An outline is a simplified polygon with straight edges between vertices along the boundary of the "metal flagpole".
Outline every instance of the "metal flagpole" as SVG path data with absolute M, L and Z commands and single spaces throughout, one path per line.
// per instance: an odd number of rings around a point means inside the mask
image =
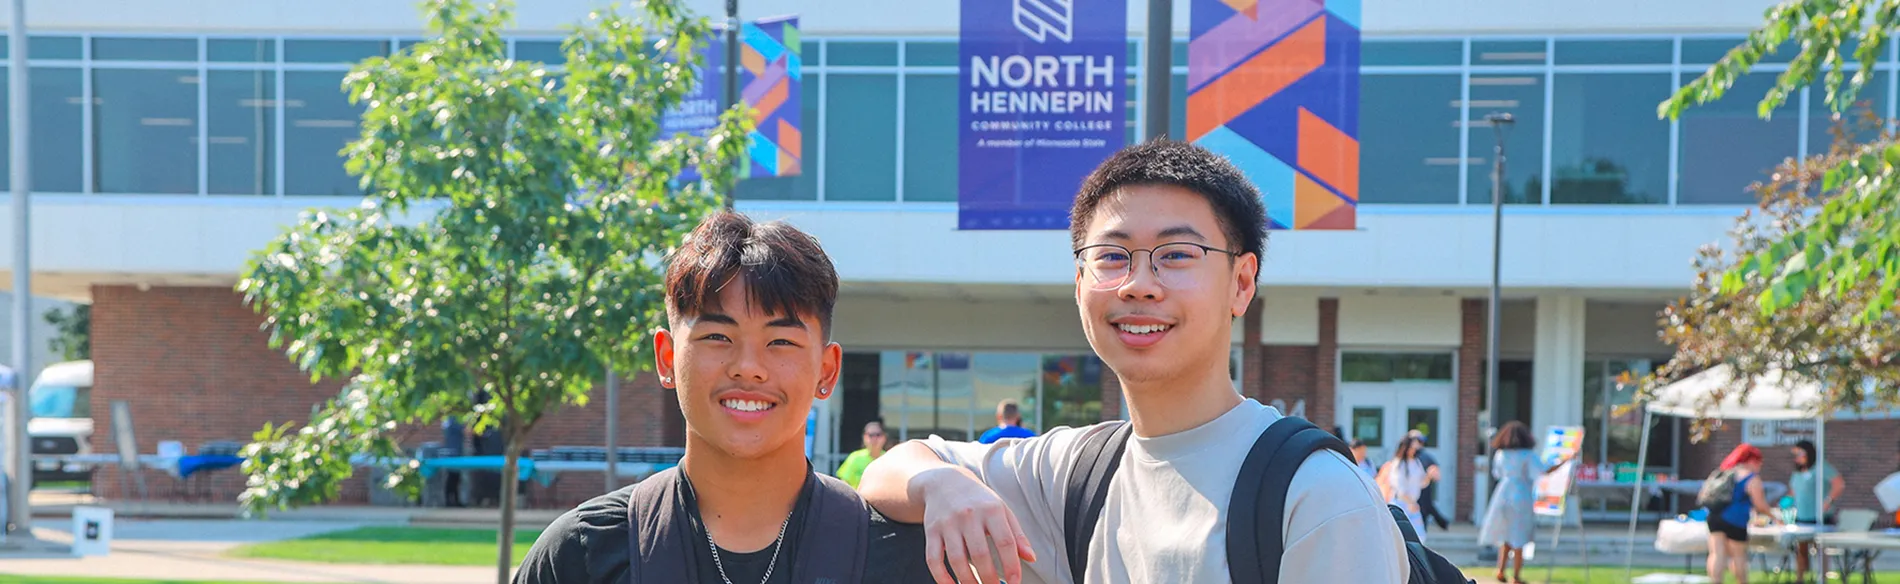
M 730 111 L 738 102 L 738 70 L 739 66 L 738 31 L 740 24 L 738 17 L 738 0 L 725 0 L 726 13 L 724 80 L 723 111 Z M 726 209 L 732 209 L 739 177 L 735 174 L 725 186 L 725 192 L 722 198 Z M 732 164 L 737 168 L 746 163 L 746 157 L 742 156 Z
M 9 47 L 10 150 L 13 242 L 12 283 L 12 365 L 16 371 L 16 381 L 10 406 L 7 442 L 9 450 L 6 465 L 9 470 L 7 501 L 10 512 L 7 526 L 20 532 L 14 536 L 31 541 L 30 521 L 16 519 L 30 516 L 29 492 L 31 487 L 30 451 L 27 428 L 30 414 L 26 398 L 34 376 L 30 358 L 29 320 L 31 310 L 29 215 L 29 145 L 27 35 L 25 24 L 24 0 L 13 0 L 11 4 Z
M 1147 46 L 1145 54 L 1145 108 L 1146 140 L 1166 138 L 1170 127 L 1170 103 L 1172 51 L 1172 0 L 1149 0 L 1147 28 L 1145 39 Z

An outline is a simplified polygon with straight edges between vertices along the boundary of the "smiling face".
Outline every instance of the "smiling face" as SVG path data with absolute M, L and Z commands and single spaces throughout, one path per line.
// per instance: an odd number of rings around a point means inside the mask
M 1093 349 L 1124 382 L 1160 382 L 1198 379 L 1213 368 L 1226 375 L 1233 318 L 1244 313 L 1253 296 L 1259 258 L 1251 253 L 1232 254 L 1201 249 L 1201 257 L 1170 251 L 1181 246 L 1169 246 L 1157 257 L 1148 250 L 1169 244 L 1185 243 L 1220 250 L 1233 250 L 1207 198 L 1188 189 L 1169 185 L 1135 185 L 1123 187 L 1105 199 L 1088 220 L 1079 248 L 1112 243 L 1128 251 L 1110 249 L 1111 255 L 1089 255 L 1100 248 L 1085 250 L 1076 274 L 1076 296 L 1084 331 Z M 1125 261 L 1127 276 L 1118 281 L 1103 278 L 1087 264 L 1092 261 Z
M 826 398 L 837 379 L 841 361 L 841 346 L 828 342 L 819 323 L 811 316 L 769 313 L 750 300 L 745 279 L 737 278 L 726 284 L 700 313 L 676 315 L 671 329 L 656 332 L 656 368 L 664 386 L 675 390 L 687 425 L 689 445 L 706 445 L 736 459 L 755 459 L 793 447 L 801 457 L 805 422 L 813 400 Z

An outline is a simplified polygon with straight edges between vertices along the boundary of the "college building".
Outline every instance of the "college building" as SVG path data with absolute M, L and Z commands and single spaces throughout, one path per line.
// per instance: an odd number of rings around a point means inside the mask
M 1262 267 L 1260 296 L 1234 331 L 1231 366 L 1237 391 L 1370 442 L 1376 457 L 1408 429 L 1423 428 L 1448 477 L 1441 506 L 1471 516 L 1483 411 L 1533 426 L 1584 426 L 1586 462 L 1635 463 L 1643 417 L 1615 411 L 1632 398 L 1616 376 L 1651 371 L 1671 356 L 1657 336 L 1658 310 L 1688 291 L 1696 248 L 1719 240 L 1753 199 L 1748 187 L 1786 158 L 1826 150 L 1831 122 L 1820 90 L 1801 91 L 1764 122 L 1754 103 L 1792 55 L 1776 54 L 1719 102 L 1694 108 L 1675 121 L 1657 118 L 1656 104 L 1730 50 L 1760 19 L 1770 0 L 1363 1 L 1358 228 L 1349 231 L 1274 231 Z M 337 379 L 312 384 L 281 352 L 268 348 L 260 319 L 232 289 L 244 260 L 308 208 L 354 206 L 361 194 L 336 153 L 356 136 L 359 111 L 338 88 L 351 63 L 416 42 L 423 23 L 412 2 L 251 0 L 29 1 L 31 79 L 34 294 L 93 305 L 95 449 L 112 452 L 107 402 L 128 401 L 142 453 L 163 441 L 247 440 L 263 423 L 307 420 L 312 405 L 335 394 Z M 843 278 L 834 335 L 845 348 L 842 389 L 818 408 L 814 460 L 830 468 L 857 446 L 864 422 L 881 418 L 898 438 L 969 438 L 990 426 L 997 401 L 1017 398 L 1036 430 L 1123 417 L 1116 379 L 1091 352 L 1079 328 L 1067 232 L 957 230 L 957 0 L 745 0 L 741 17 L 801 16 L 803 174 L 745 181 L 736 208 L 760 219 L 785 219 L 821 238 Z M 1900 422 L 1869 419 L 1830 426 L 1829 457 L 1849 480 L 1845 506 L 1874 507 L 1871 485 L 1894 469 Z M 1505 143 L 1499 403 L 1485 404 L 1486 301 L 1492 273 L 1491 171 L 1497 135 L 1482 119 L 1497 111 L 1516 117 Z M 684 430 L 672 398 L 644 374 L 621 384 L 621 445 L 678 445 Z M 1742 437 L 1743 422 L 1730 422 L 1707 443 L 1686 445 L 1687 421 L 1656 419 L 1647 472 L 1700 478 Z M 520 1 L 511 54 L 558 65 L 560 33 L 600 3 L 595 0 Z M 605 412 L 597 400 L 556 413 L 533 440 L 535 447 L 602 444 Z M 1142 57 L 1146 2 L 1129 2 L 1127 138 L 1145 135 Z M 1185 126 L 1187 0 L 1176 0 L 1171 136 Z M 1862 96 L 1877 114 L 1894 117 L 1898 60 L 1890 48 Z M 1770 447 L 1769 477 L 1785 481 L 1789 455 Z M 591 478 L 556 498 L 572 503 L 600 488 Z M 1621 503 L 1588 503 L 1587 514 L 1613 514 Z M 719 14 L 723 2 L 693 0 L 703 14 Z M 1786 441 L 1775 426 L 1757 442 Z M 218 477 L 231 493 L 240 477 Z

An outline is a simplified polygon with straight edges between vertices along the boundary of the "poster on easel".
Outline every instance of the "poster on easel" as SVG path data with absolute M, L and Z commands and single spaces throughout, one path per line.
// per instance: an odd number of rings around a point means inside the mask
M 1554 426 L 1549 428 L 1538 459 L 1541 468 L 1550 468 L 1562 460 L 1563 465 L 1554 472 L 1543 474 L 1536 482 L 1534 493 L 1534 514 L 1561 517 L 1564 513 L 1567 497 L 1571 489 L 1574 466 L 1583 442 L 1584 428 L 1576 426 Z

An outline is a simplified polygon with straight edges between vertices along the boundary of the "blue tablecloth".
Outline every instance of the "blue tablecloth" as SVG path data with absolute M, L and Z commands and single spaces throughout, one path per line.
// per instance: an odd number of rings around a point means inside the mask
M 177 458 L 177 477 L 186 478 L 197 472 L 218 470 L 233 467 L 242 463 L 245 459 L 241 457 L 228 455 L 190 455 Z
M 466 456 L 420 459 L 419 473 L 426 479 L 443 470 L 456 471 L 478 470 L 499 472 L 504 466 L 505 456 Z M 521 457 L 518 461 L 518 478 L 525 481 L 534 478 L 535 460 Z

